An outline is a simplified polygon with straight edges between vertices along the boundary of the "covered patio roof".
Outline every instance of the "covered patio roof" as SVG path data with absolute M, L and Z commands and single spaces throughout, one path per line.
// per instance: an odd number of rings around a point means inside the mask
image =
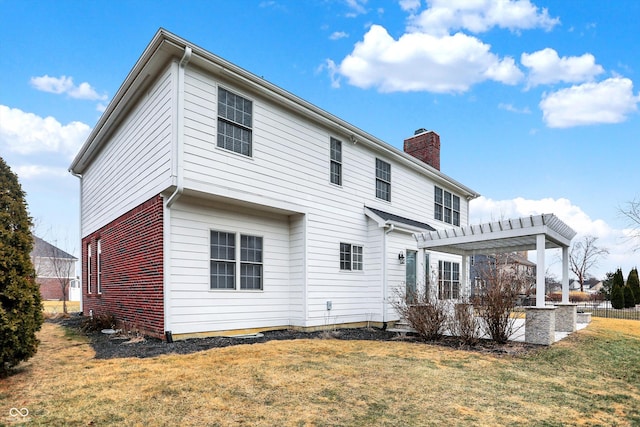
M 419 233 L 414 234 L 420 248 L 461 255 L 488 254 L 532 250 L 538 249 L 537 239 L 540 234 L 544 236 L 544 249 L 561 248 L 568 248 L 576 232 L 553 214 L 544 214 L 534 216 L 524 217 L 442 230 Z

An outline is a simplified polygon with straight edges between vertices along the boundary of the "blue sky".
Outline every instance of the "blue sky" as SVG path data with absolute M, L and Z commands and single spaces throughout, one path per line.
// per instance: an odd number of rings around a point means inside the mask
M 619 0 L 615 2 L 512 0 L 421 0 L 379 1 L 372 0 L 142 1 L 0 1 L 0 154 L 20 177 L 39 234 L 77 255 L 79 244 L 79 182 L 67 172 L 70 161 L 156 31 L 160 26 L 270 81 L 401 149 L 403 140 L 419 128 L 434 130 L 442 136 L 441 171 L 483 195 L 472 203 L 472 223 L 540 213 L 555 213 L 582 235 L 594 235 L 611 253 L 591 272 L 598 277 L 621 266 L 625 275 L 640 259 L 625 239 L 629 225 L 619 213 L 619 208 L 640 196 L 640 145 L 637 139 L 640 129 L 640 57 L 638 53 L 640 1 Z

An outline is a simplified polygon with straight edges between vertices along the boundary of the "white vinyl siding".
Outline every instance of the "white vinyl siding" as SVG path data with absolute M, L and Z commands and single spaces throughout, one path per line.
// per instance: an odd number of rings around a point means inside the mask
M 183 196 L 168 212 L 171 216 L 170 276 L 171 284 L 170 299 L 171 327 L 174 334 L 253 328 L 258 324 L 264 327 L 287 326 L 291 324 L 290 295 L 303 291 L 299 283 L 290 283 L 290 230 L 288 216 L 242 208 L 237 206 L 203 201 Z M 216 259 L 240 258 L 251 259 L 245 264 L 254 266 L 258 256 L 255 251 L 246 250 L 245 255 L 239 254 L 240 235 L 261 237 L 263 243 L 261 268 L 264 282 L 263 290 L 258 292 L 240 289 L 240 279 L 237 275 L 235 289 L 211 290 L 211 230 L 232 234 L 235 247 L 232 255 L 228 252 L 215 254 Z
M 169 68 L 162 73 L 156 82 L 147 90 L 147 94 L 130 112 L 109 138 L 109 142 L 99 153 L 84 174 L 81 182 L 82 190 L 82 235 L 85 236 L 156 195 L 171 185 L 171 153 L 173 93 L 173 77 Z

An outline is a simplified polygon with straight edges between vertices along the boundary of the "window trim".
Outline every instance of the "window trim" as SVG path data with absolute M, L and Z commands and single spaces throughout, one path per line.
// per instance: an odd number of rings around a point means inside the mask
M 339 251 L 339 268 L 341 272 L 359 272 L 364 271 L 364 245 L 355 244 L 344 242 L 340 242 Z M 348 260 L 342 256 L 343 254 L 348 255 Z M 348 247 L 348 252 L 343 249 Z M 345 264 L 348 263 L 348 266 Z
M 92 293 L 91 287 L 92 283 L 92 267 L 91 269 L 92 260 L 91 251 L 92 247 L 91 243 L 87 243 L 87 266 L 86 264 L 87 270 L 87 293 L 90 294 Z
M 330 136 L 330 144 L 329 148 L 330 160 L 330 166 L 329 170 L 330 180 L 331 184 L 342 186 L 343 180 L 343 171 L 342 167 L 343 163 L 342 158 L 342 141 Z M 334 182 L 334 164 L 338 171 L 336 175 L 338 182 Z M 338 152 L 339 158 L 334 158 L 334 152 Z M 334 144 L 337 144 L 338 150 L 334 150 Z
M 230 291 L 253 292 L 263 292 L 265 279 L 264 272 L 264 236 L 253 234 L 246 234 L 239 232 L 216 229 L 209 229 L 209 291 Z M 212 233 L 222 233 L 228 235 L 233 236 L 233 249 L 232 258 L 213 258 L 211 253 L 212 241 Z M 229 264 L 233 264 L 233 287 L 212 287 L 213 276 L 211 266 L 213 262 L 223 262 Z M 243 277 L 243 267 L 247 266 L 259 266 L 259 288 L 251 287 L 250 288 L 244 287 L 243 282 L 247 276 Z M 255 250 L 255 248 L 243 247 L 243 238 L 250 238 L 259 239 L 260 244 L 259 253 L 260 261 L 246 259 L 247 250 Z
M 218 84 L 217 88 L 216 109 L 217 122 L 216 137 L 216 147 L 223 150 L 240 155 L 246 158 L 253 158 L 253 130 L 254 108 L 254 101 L 246 96 L 240 94 Z M 251 106 L 250 125 L 233 120 L 221 114 L 220 101 L 220 92 L 223 91 L 249 102 Z M 221 122 L 232 126 L 235 128 L 242 130 L 247 131 L 249 136 L 248 147 L 248 155 L 242 151 L 242 145 L 240 151 L 237 151 L 220 144 L 220 136 L 226 136 L 225 134 L 221 134 Z M 239 142 L 243 144 L 243 140 Z
M 460 226 L 461 210 L 461 205 L 460 196 L 446 190 L 434 184 L 434 219 L 440 221 L 456 226 Z
M 96 258 L 96 290 L 98 294 L 102 294 L 102 248 L 101 239 L 97 239 L 96 244 L 96 251 L 97 249 Z
M 376 184 L 375 188 L 375 192 L 376 198 L 384 201 L 391 202 L 391 163 L 385 161 L 381 159 L 376 157 L 375 168 Z M 386 192 L 388 196 L 386 197 L 380 197 L 378 190 L 378 183 L 385 184 L 387 187 Z M 388 166 L 388 178 L 384 177 L 379 174 L 379 171 L 386 173 L 387 172 L 378 167 L 379 164 Z
M 438 299 L 443 300 L 460 300 L 460 274 L 461 270 L 459 262 L 439 260 L 438 263 Z M 449 272 L 449 278 L 446 277 L 446 272 Z

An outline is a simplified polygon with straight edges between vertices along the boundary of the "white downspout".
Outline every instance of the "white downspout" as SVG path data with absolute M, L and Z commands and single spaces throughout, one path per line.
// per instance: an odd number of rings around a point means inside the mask
M 82 174 L 79 174 L 70 169 L 69 172 L 80 180 L 79 191 L 79 232 L 80 248 L 79 252 L 80 270 L 80 312 L 84 313 L 83 312 L 83 290 L 84 284 L 82 280 L 82 270 L 83 266 L 82 253 L 83 248 L 82 241 L 82 231 L 83 227 L 82 214 L 82 209 L 83 191 L 82 193 L 83 178 Z M 77 270 L 76 272 L 75 272 L 77 277 Z M 76 269 L 78 268 L 76 265 Z
M 383 234 L 382 257 L 382 273 L 383 277 L 382 290 L 382 317 L 383 327 L 386 327 L 387 317 L 387 292 L 388 288 L 387 267 L 387 235 L 395 229 L 394 224 L 390 224 L 387 229 L 385 229 Z
M 184 82 L 185 68 L 191 57 L 192 53 L 192 49 L 186 45 L 184 54 L 179 64 L 177 79 L 177 97 L 176 120 L 176 148 L 175 152 L 176 160 L 176 189 L 166 202 L 166 207 L 170 208 L 183 192 L 183 168 L 184 128 Z
M 192 49 L 186 45 L 183 56 L 178 65 L 176 83 L 175 125 L 174 134 L 174 149 L 172 152 L 175 157 L 175 168 L 176 188 L 169 198 L 165 201 L 163 216 L 163 237 L 164 265 L 163 274 L 164 290 L 163 294 L 164 312 L 164 320 L 165 338 L 168 342 L 172 342 L 171 318 L 170 311 L 171 303 L 170 299 L 171 289 L 171 219 L 170 208 L 178 199 L 182 195 L 184 187 L 184 167 L 183 163 L 184 141 L 184 91 L 185 69 L 192 55 Z

